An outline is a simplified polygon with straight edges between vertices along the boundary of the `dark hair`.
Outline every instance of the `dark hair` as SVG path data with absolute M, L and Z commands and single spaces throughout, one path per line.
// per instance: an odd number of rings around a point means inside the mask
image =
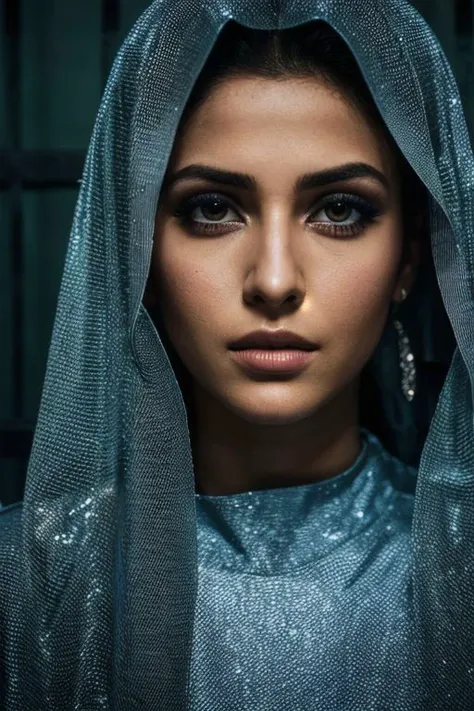
M 427 191 L 403 155 L 386 127 L 355 58 L 344 40 L 325 22 L 315 21 L 291 28 L 280 30 L 259 30 L 245 27 L 231 20 L 221 32 L 204 65 L 191 92 L 183 112 L 177 132 L 177 139 L 183 134 L 192 115 L 218 85 L 233 76 L 253 76 L 276 80 L 284 80 L 290 78 L 321 78 L 336 89 L 340 89 L 349 100 L 383 132 L 398 162 L 401 178 L 401 194 L 405 241 L 401 267 L 403 266 L 414 224 L 420 224 L 427 212 Z M 175 354 L 165 334 L 165 340 L 187 407 L 191 431 L 195 423 L 192 402 L 192 383 L 189 374 Z
M 326 22 L 318 21 L 283 30 L 259 30 L 242 26 L 231 20 L 221 32 L 190 94 L 180 122 L 180 130 L 184 130 L 191 115 L 203 102 L 214 88 L 231 76 L 250 76 L 278 80 L 292 78 L 312 78 L 316 76 L 325 79 L 328 84 L 342 89 L 350 100 L 378 123 L 384 125 L 357 63 L 345 42 Z

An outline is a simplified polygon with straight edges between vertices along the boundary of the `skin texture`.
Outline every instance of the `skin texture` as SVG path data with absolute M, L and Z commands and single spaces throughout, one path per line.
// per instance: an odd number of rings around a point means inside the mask
M 403 287 L 408 293 L 414 279 L 415 251 L 409 262 L 401 264 L 403 240 L 399 177 L 395 158 L 380 129 L 336 89 L 320 78 L 265 79 L 238 75 L 215 87 L 175 142 L 158 206 L 151 269 L 144 302 L 148 309 L 159 308 L 170 341 L 193 379 L 197 426 L 193 452 L 197 493 L 217 495 L 311 483 L 339 474 L 354 462 L 361 448 L 358 424 L 359 376 L 381 337 L 392 301 L 400 301 Z M 319 344 L 306 370 L 294 375 L 248 375 L 229 352 L 230 342 L 259 328 L 286 328 Z M 341 214 L 321 205 L 328 195 L 341 194 L 357 195 L 377 208 L 379 214 L 354 236 L 333 233 Z M 300 175 L 355 162 L 368 164 L 386 176 L 387 188 L 372 177 L 353 178 L 293 193 L 293 187 Z M 225 186 L 198 178 L 171 181 L 172 176 L 190 164 L 202 164 L 229 171 L 251 174 L 257 183 L 257 191 Z M 191 215 L 196 222 L 220 223 L 217 233 L 199 234 L 173 214 L 187 198 L 197 194 L 216 193 L 229 205 L 194 207 Z M 342 213 L 342 221 L 356 222 L 360 214 L 351 204 Z

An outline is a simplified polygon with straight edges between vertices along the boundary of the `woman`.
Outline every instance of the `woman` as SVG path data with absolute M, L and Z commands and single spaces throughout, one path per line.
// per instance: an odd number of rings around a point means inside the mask
M 472 153 L 455 83 L 437 42 L 419 15 L 405 2 L 365 2 L 360 12 L 347 0 L 293 4 L 251 0 L 232 4 L 154 3 L 121 49 L 107 88 L 90 149 L 72 231 L 24 501 L 0 515 L 1 704 L 3 708 L 278 709 L 468 709 L 474 696 L 474 660 L 472 480 Z

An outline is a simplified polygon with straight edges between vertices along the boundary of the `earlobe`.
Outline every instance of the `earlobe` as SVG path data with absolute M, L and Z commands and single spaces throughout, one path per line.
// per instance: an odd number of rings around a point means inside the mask
M 411 291 L 415 282 L 417 270 L 420 262 L 421 254 L 421 248 L 419 240 L 411 240 L 409 247 L 409 253 L 408 260 L 403 267 L 398 279 L 392 298 L 394 302 L 402 302 Z M 402 292 L 405 292 L 405 297 L 402 296 Z
M 415 271 L 411 263 L 407 263 L 403 268 L 398 280 L 397 284 L 392 297 L 393 301 L 398 303 L 404 300 L 412 289 L 415 278 Z
M 403 286 L 402 282 L 399 282 L 392 296 L 392 302 L 395 304 L 399 304 L 405 300 L 409 292 L 407 288 Z

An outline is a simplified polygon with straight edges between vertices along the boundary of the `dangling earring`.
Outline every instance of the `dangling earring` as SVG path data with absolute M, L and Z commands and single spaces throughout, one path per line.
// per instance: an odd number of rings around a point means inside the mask
M 401 323 L 397 318 L 393 322 L 398 334 L 398 341 L 400 365 L 402 376 L 402 390 L 406 399 L 410 402 L 413 400 L 416 390 L 416 372 L 414 358 L 408 337 L 405 333 Z M 403 288 L 401 294 L 401 301 L 405 300 L 407 296 L 407 291 Z

